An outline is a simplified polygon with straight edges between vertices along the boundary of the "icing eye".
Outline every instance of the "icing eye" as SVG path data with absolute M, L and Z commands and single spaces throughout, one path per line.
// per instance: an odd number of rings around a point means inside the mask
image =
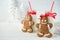
M 45 21 L 46 23 L 46 20 Z
M 42 21 L 43 23 L 43 20 Z

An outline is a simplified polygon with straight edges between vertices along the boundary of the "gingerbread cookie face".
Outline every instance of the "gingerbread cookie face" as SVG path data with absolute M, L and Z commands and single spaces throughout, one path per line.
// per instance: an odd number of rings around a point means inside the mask
M 25 18 L 25 20 L 27 20 L 31 21 L 32 20 L 32 16 L 30 15 L 26 15 Z
M 30 15 L 26 15 L 24 19 L 25 20 L 22 20 L 23 27 L 22 31 L 25 32 L 31 32 L 29 33 L 33 32 L 32 25 L 33 27 L 34 22 L 32 20 L 32 16 Z
M 40 23 L 44 24 L 42 23 L 48 23 L 48 17 L 44 16 L 46 17 L 44 17 L 40 19 Z

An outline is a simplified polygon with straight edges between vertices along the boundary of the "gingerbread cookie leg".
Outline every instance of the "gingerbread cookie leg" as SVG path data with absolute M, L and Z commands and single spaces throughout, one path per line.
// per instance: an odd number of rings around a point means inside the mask
M 52 34 L 50 33 L 46 34 L 45 33 L 45 37 L 50 38 L 52 37 Z
M 25 28 L 22 29 L 23 32 L 27 32 L 27 29 Z
M 31 29 L 30 27 L 27 31 L 30 33 L 34 32 L 33 31 L 32 27 Z
M 40 32 L 38 32 L 37 35 L 39 37 L 43 37 L 44 34 Z

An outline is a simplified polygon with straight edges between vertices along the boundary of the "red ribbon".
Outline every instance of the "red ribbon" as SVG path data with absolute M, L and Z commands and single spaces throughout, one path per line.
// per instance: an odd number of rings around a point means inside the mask
M 36 11 L 28 11 L 27 14 L 28 14 L 31 15 L 29 14 L 36 15 Z
M 41 18 L 45 16 L 46 16 L 49 17 L 47 16 L 54 18 L 54 20 L 56 15 L 58 15 L 56 13 L 52 13 L 52 10 L 54 5 L 54 1 L 53 0 L 52 5 L 50 10 L 51 11 L 44 14 L 45 15 L 41 14 L 40 16 Z
M 55 19 L 55 16 L 58 14 L 49 12 L 44 15 L 49 16 Z
M 26 13 L 30 15 L 31 13 L 32 15 L 36 15 L 36 11 L 32 10 L 32 7 L 30 1 L 28 1 L 30 9 L 31 10 Z
M 58 14 L 54 13 L 48 12 L 43 15 L 42 13 L 40 16 L 41 18 L 45 16 L 46 16 L 49 17 L 47 16 L 54 18 L 55 20 L 55 16 Z

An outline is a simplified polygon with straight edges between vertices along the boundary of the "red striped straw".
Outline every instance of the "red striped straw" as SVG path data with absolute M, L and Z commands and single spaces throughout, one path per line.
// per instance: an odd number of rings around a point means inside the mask
M 32 11 L 32 7 L 30 1 L 28 1 L 31 12 Z
M 51 13 L 54 5 L 54 1 L 53 0 L 52 5 L 50 11 Z

